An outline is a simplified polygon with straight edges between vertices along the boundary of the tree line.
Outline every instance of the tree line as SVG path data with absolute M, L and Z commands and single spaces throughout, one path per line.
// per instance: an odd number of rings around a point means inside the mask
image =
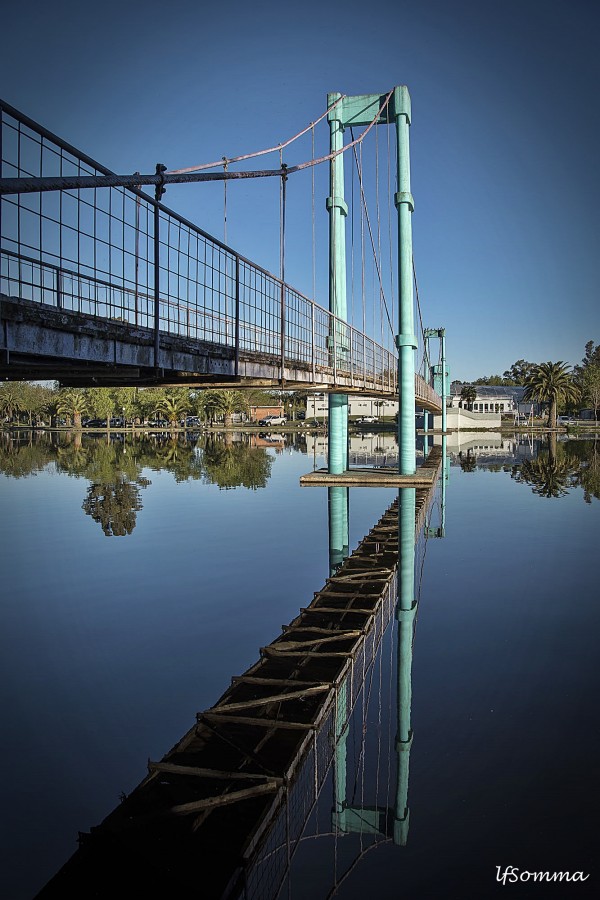
M 155 417 L 160 417 L 174 427 L 187 416 L 197 416 L 199 420 L 211 422 L 223 420 L 226 425 L 231 424 L 234 413 L 249 415 L 251 406 L 279 406 L 282 402 L 292 415 L 306 405 L 305 392 L 297 393 L 216 389 L 195 389 L 186 387 L 152 388 L 123 387 L 63 388 L 26 382 L 5 382 L 0 385 L 0 415 L 4 422 L 28 424 L 32 427 L 42 423 L 53 425 L 61 416 L 69 426 L 80 428 L 85 417 L 98 419 L 106 422 L 109 427 L 111 419 L 118 417 L 129 423 L 142 424 Z
M 594 410 L 594 416 L 597 423 L 600 406 L 600 346 L 589 340 L 585 346 L 585 352 L 581 364 L 572 367 L 562 361 L 554 362 L 532 363 L 522 359 L 518 360 L 501 376 L 496 375 L 483 377 L 462 386 L 461 399 L 469 406 L 475 399 L 478 385 L 525 386 L 523 398 L 525 402 L 536 401 L 548 407 L 548 426 L 556 429 L 558 408 L 572 409 L 587 404 Z

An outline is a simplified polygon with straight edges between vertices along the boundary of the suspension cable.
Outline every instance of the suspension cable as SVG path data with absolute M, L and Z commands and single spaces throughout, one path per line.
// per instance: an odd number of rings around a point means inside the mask
M 224 243 L 227 244 L 227 182 L 226 178 L 223 183 L 224 187 Z M 227 161 L 224 156 L 223 161 L 223 167 L 225 173 L 227 170 Z
M 393 89 L 386 96 L 381 106 L 372 120 L 359 137 L 335 151 L 321 157 L 303 162 L 294 166 L 289 166 L 287 170 L 288 175 L 319 164 L 326 162 L 347 151 L 359 143 L 363 141 L 388 105 L 393 93 Z M 272 148 L 233 158 L 226 158 L 228 163 L 235 162 L 261 155 L 282 150 L 294 140 L 303 135 L 310 129 L 312 124 L 316 124 L 324 118 L 346 95 L 342 95 L 321 117 L 293 138 Z M 210 163 L 167 172 L 166 175 L 174 175 L 198 172 L 205 169 L 223 165 L 223 158 L 217 162 Z M 282 175 L 280 171 L 263 173 L 273 175 Z M 229 173 L 231 178 L 235 173 Z
M 168 174 L 180 174 L 202 170 L 219 166 L 225 161 L 229 164 L 230 163 L 238 162 L 264 155 L 274 152 L 283 150 L 305 134 L 323 119 L 347 96 L 343 95 L 330 106 L 326 110 L 321 116 L 298 133 L 286 141 L 278 144 L 273 147 L 253 152 L 235 157 L 223 157 L 221 161 L 217 162 L 207 163 L 175 170 L 171 170 Z
M 315 167 L 311 168 L 311 206 L 312 228 L 312 295 L 313 301 L 316 301 L 316 252 L 315 211 Z M 315 154 L 315 133 L 314 122 L 311 126 L 311 151 L 313 159 Z
M 430 361 L 425 337 L 420 302 L 418 286 L 416 274 L 416 270 L 413 256 L 412 260 L 413 278 L 415 289 L 417 308 L 421 332 L 423 340 L 423 352 L 421 362 L 421 366 L 426 362 L 427 366 L 430 366 Z
M 377 257 L 374 238 L 364 192 L 361 167 L 355 147 L 353 150 L 355 162 L 358 170 L 358 179 L 360 190 L 361 198 L 364 210 L 376 269 L 382 298 L 385 307 L 386 315 L 390 328 L 393 334 L 393 329 L 383 285 L 380 268 Z M 349 145 L 354 147 L 356 141 Z

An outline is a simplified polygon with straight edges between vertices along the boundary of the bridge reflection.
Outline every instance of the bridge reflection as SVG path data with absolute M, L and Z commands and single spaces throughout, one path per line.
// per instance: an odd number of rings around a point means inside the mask
M 412 646 L 416 613 L 415 554 L 422 558 L 428 533 L 426 520 L 433 500 L 433 490 L 400 489 L 398 499 L 348 557 L 348 490 L 333 488 L 329 492 L 330 577 L 324 587 L 273 643 L 261 649 L 261 658 L 233 683 L 214 706 L 198 715 L 196 725 L 158 762 L 149 761 L 149 776 L 96 828 L 81 837 L 80 848 L 38 896 L 47 897 L 71 894 L 111 896 L 117 879 L 121 889 L 150 896 L 171 895 L 178 888 L 200 891 L 203 897 L 275 898 L 285 878 L 294 877 L 289 866 L 325 784 L 332 778 L 334 800 L 331 825 L 336 836 L 356 832 L 403 845 L 408 835 L 408 762 L 412 737 L 410 722 Z M 394 620 L 397 627 L 396 783 L 391 802 L 370 804 L 347 793 L 348 737 L 362 708 L 364 735 L 366 702 L 375 669 L 382 664 L 381 648 Z M 432 451 L 428 462 L 439 469 L 442 454 Z

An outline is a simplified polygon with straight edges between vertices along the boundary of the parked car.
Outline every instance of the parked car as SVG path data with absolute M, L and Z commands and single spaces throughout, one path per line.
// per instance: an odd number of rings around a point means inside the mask
M 106 427 L 106 420 L 98 419 L 90 419 L 82 423 L 84 427 L 97 428 L 101 427 L 104 428 Z
M 284 416 L 271 415 L 259 420 L 258 424 L 262 426 L 269 426 L 282 425 L 286 424 L 287 420 L 288 419 Z
M 557 425 L 562 426 L 570 425 L 574 425 L 578 424 L 578 420 L 571 416 L 557 416 Z
M 364 416 L 356 420 L 358 424 L 365 423 L 374 423 L 378 421 L 378 417 L 372 416 Z

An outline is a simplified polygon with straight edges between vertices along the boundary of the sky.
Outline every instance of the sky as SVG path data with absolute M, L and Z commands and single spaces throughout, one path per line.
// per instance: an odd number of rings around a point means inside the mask
M 412 98 L 411 149 L 414 253 L 424 326 L 445 328 L 450 377 L 465 380 L 501 373 L 517 360 L 580 362 L 587 341 L 600 342 L 598 215 L 600 196 L 598 165 L 600 58 L 596 47 L 600 9 L 592 0 L 521 0 L 354 2 L 308 0 L 297 6 L 277 2 L 210 4 L 180 0 L 164 3 L 106 0 L 99 5 L 59 0 L 53 4 L 36 1 L 3 10 L 3 50 L 0 60 L 0 94 L 4 100 L 118 173 L 153 172 L 158 161 L 174 169 L 272 146 L 299 131 L 324 111 L 328 91 L 348 94 L 385 93 L 397 84 L 407 84 Z M 279 271 L 279 200 L 277 178 L 229 186 L 227 196 L 227 244 L 262 266 Z M 286 280 L 311 297 L 313 278 L 310 174 L 289 182 L 286 239 Z M 169 187 L 163 201 L 216 237 L 224 239 L 223 186 L 198 184 Z M 322 280 L 327 252 L 326 167 L 320 167 L 315 192 L 317 302 L 328 305 Z M 289 164 L 310 157 L 310 142 L 290 150 Z M 260 167 L 276 167 L 278 159 L 262 158 Z

